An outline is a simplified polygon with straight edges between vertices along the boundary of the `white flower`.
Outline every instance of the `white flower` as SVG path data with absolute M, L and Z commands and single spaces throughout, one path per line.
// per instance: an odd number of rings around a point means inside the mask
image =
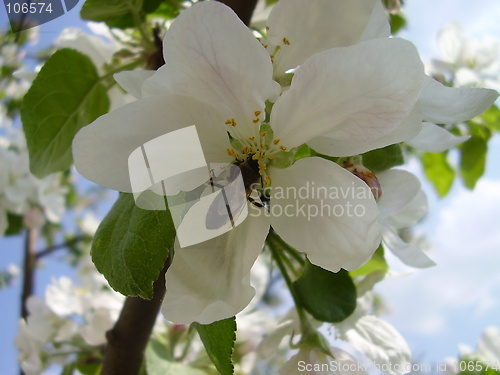
M 477 348 L 477 352 L 484 360 L 489 361 L 498 365 L 500 361 L 500 329 L 496 327 L 490 326 L 485 329 L 478 343 Z
M 283 239 L 299 250 L 306 252 L 312 262 L 332 271 L 356 269 L 368 260 L 380 242 L 376 203 L 364 183 L 336 164 L 319 158 L 304 158 L 284 170 L 273 166 L 273 157 L 281 151 L 289 150 L 325 133 L 342 145 L 341 153 L 332 147 L 330 154 L 345 156 L 358 153 L 348 147 L 376 139 L 398 127 L 415 105 L 421 90 L 424 74 L 417 52 L 411 44 L 399 39 L 374 39 L 351 46 L 325 50 L 309 58 L 295 72 L 291 87 L 278 98 L 279 86 L 273 79 L 273 66 L 266 51 L 228 7 L 216 2 L 204 2 L 184 11 L 169 29 L 164 42 L 165 65 L 139 85 L 150 74 L 121 74 L 120 83 L 130 92 L 135 92 L 141 99 L 101 117 L 78 133 L 73 144 L 75 164 L 80 173 L 99 184 L 121 191 L 131 191 L 127 164 L 129 155 L 145 142 L 169 132 L 195 124 L 207 162 L 231 163 L 237 160 L 256 160 L 265 183 L 274 189 L 303 189 L 312 182 L 317 187 L 362 191 L 367 194 L 325 202 L 331 205 L 361 205 L 365 214 L 357 217 L 347 215 L 314 217 L 309 221 L 303 215 L 273 216 L 272 207 L 297 203 L 293 197 L 271 196 L 269 221 L 264 217 L 250 217 L 229 233 L 197 245 L 177 250 L 174 262 L 167 274 L 167 294 L 163 309 L 165 317 L 178 323 L 207 323 L 234 315 L 246 306 L 254 294 L 248 280 L 249 271 L 261 249 L 270 224 Z M 269 121 L 273 136 L 261 133 L 266 100 L 275 101 Z M 305 205 L 320 207 L 320 197 L 310 197 L 302 201 Z M 227 136 L 228 132 L 244 146 L 241 150 L 234 149 Z
M 446 26 L 439 34 L 438 39 L 438 45 L 442 55 L 442 59 L 433 60 L 433 67 L 436 72 L 450 75 L 455 85 L 461 87 L 472 87 L 485 86 L 500 89 L 500 83 L 498 77 L 500 70 L 500 39 L 492 37 L 484 37 L 480 39 L 468 37 L 460 24 L 453 22 Z
M 405 340 L 391 325 L 374 315 L 370 315 L 368 311 L 371 304 L 371 294 L 365 294 L 364 297 L 358 299 L 356 310 L 346 319 L 339 323 L 335 324 L 339 338 L 347 342 L 354 348 L 370 359 L 373 363 L 386 372 L 393 375 L 406 373 L 411 366 L 411 352 Z
M 422 250 L 415 246 L 406 243 L 401 239 L 397 233 L 397 229 L 407 228 L 419 221 L 425 214 L 427 210 L 427 199 L 421 188 L 421 184 L 417 177 L 407 171 L 395 169 L 391 169 L 376 175 L 381 186 L 382 195 L 378 203 L 380 214 L 380 220 L 383 227 L 383 242 L 385 246 L 389 250 L 407 265 L 418 268 L 425 268 L 436 265 Z

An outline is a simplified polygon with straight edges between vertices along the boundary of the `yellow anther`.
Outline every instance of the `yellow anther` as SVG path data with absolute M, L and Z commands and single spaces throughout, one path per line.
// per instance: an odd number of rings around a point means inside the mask
M 252 159 L 254 160 L 258 160 L 261 156 L 261 152 L 259 150 L 253 155 Z
M 266 50 L 268 48 L 268 44 L 263 44 L 263 46 Z
M 259 118 L 255 118 L 253 121 L 253 123 L 259 123 L 260 121 L 260 119 Z
M 227 125 L 231 125 L 232 124 L 231 120 L 228 120 L 224 123 Z
M 260 144 L 260 148 L 265 150 L 266 148 L 267 150 L 267 146 L 264 144 Z
M 263 170 L 259 169 L 259 175 L 263 176 L 265 172 Z
M 286 45 L 290 45 L 290 41 L 285 37 L 283 39 L 283 43 Z
M 268 156 L 267 154 L 267 158 L 270 160 L 274 159 L 275 157 L 275 155 L 273 154 L 269 154 Z
M 233 156 L 235 152 L 234 149 L 231 149 L 229 148 L 228 147 L 227 152 L 229 156 Z
M 251 136 L 253 137 L 249 137 L 247 138 L 251 141 L 254 141 L 255 139 L 255 137 Z
M 270 185 L 271 181 L 271 180 L 270 176 L 266 176 L 263 182 L 264 182 L 264 185 Z
M 285 151 L 287 148 L 288 147 L 282 146 L 278 147 L 283 151 Z
M 275 139 L 274 141 L 273 139 L 273 144 L 276 145 L 280 142 L 280 139 Z
M 263 112 L 259 111 L 255 111 L 254 114 L 256 117 L 261 116 L 259 115 Z
M 262 138 L 263 137 L 267 136 L 268 133 L 264 131 L 265 132 L 261 132 L 260 134 Z
M 269 31 L 270 27 L 269 29 L 269 26 L 266 26 L 266 31 Z

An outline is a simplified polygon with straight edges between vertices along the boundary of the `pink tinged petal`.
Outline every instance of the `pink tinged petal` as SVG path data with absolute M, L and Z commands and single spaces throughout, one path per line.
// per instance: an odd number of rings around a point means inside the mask
M 282 238 L 293 247 L 307 254 L 311 262 L 333 272 L 337 272 L 342 268 L 349 270 L 357 269 L 370 259 L 381 241 L 381 230 L 378 220 L 378 209 L 372 193 L 366 184 L 338 165 L 317 157 L 300 159 L 291 167 L 284 169 L 271 169 L 272 187 L 270 207 L 271 213 L 271 225 Z
M 351 156 L 367 152 L 368 151 L 409 140 L 416 136 L 422 128 L 420 105 L 415 105 L 414 108 L 403 122 L 393 130 L 379 138 L 369 141 L 360 141 L 353 139 L 348 142 L 335 138 L 335 133 L 317 137 L 308 142 L 308 145 L 318 152 L 332 156 Z
M 410 204 L 417 195 L 421 188 L 421 184 L 417 177 L 411 173 L 400 169 L 391 169 L 378 174 L 377 177 L 382 189 L 382 196 L 378 203 L 381 220 L 385 220 L 394 214 L 397 214 Z
M 172 265 L 168 271 L 166 277 L 167 292 L 162 309 L 165 318 L 178 324 L 189 324 L 195 321 L 203 324 L 207 324 L 234 316 L 247 306 L 255 294 L 255 290 L 250 284 L 250 269 L 261 251 L 269 229 L 269 222 L 263 218 L 248 217 L 243 223 L 228 233 L 194 246 L 183 248 L 177 248 Z
M 202 2 L 184 11 L 176 20 L 166 34 L 163 45 L 166 65 L 159 69 L 155 75 L 146 81 L 143 87 L 143 95 L 157 95 L 170 90 L 188 95 L 211 104 L 226 114 L 225 120 L 233 118 L 237 124 L 244 129 L 253 129 L 256 111 L 264 112 L 265 101 L 279 94 L 279 85 L 272 80 L 272 64 L 268 54 L 245 25 L 239 19 L 230 8 L 218 2 Z
M 271 123 L 274 130 L 275 138 L 280 138 L 286 147 L 296 147 L 318 136 L 326 135 L 345 142 L 366 142 L 380 138 L 396 128 L 408 117 L 420 94 L 424 78 L 423 67 L 415 47 L 409 42 L 399 39 L 378 39 L 360 43 L 350 47 L 335 48 L 318 53 L 297 69 L 290 88 L 277 101 L 271 114 Z
M 482 113 L 495 102 L 499 95 L 496 91 L 488 89 L 474 88 L 457 88 L 447 87 L 427 76 L 420 100 L 423 113 L 423 120 L 434 123 L 444 124 L 461 122 L 472 118 Z
M 128 160 L 131 153 L 145 143 L 164 134 L 190 126 L 195 124 L 200 139 L 205 157 L 207 161 L 224 162 L 229 160 L 225 149 L 230 147 L 226 131 L 220 124 L 224 116 L 214 108 L 207 104 L 188 97 L 176 95 L 166 95 L 159 97 L 151 97 L 138 100 L 100 117 L 91 124 L 81 129 L 77 134 L 73 142 L 73 155 L 76 168 L 83 176 L 92 181 L 109 188 L 120 191 L 132 192 L 129 176 Z
M 281 46 L 274 58 L 275 76 L 280 76 L 290 69 L 296 68 L 313 55 L 327 49 L 352 45 L 360 41 L 363 36 L 367 38 L 389 37 L 389 26 L 385 13 L 378 0 L 352 0 L 348 1 L 338 0 L 289 0 L 279 2 L 275 5 L 267 21 L 268 31 L 267 42 L 274 53 L 274 46 Z M 381 34 L 381 22 L 385 22 L 385 33 Z M 370 25 L 367 35 L 363 32 Z
M 420 150 L 430 152 L 442 152 L 458 145 L 468 140 L 470 137 L 469 135 L 461 136 L 456 136 L 440 126 L 431 123 L 423 122 L 421 130 L 419 134 L 406 142 L 411 146 Z
M 419 248 L 403 241 L 398 234 L 389 228 L 385 228 L 383 235 L 383 242 L 386 248 L 388 249 L 405 264 L 411 267 L 418 268 L 428 268 L 436 265 L 436 263 L 430 258 Z
M 117 73 L 113 76 L 114 78 L 121 87 L 136 98 L 142 98 L 142 86 L 146 79 L 152 76 L 156 72 L 149 70 L 144 70 L 142 71 L 125 71 Z

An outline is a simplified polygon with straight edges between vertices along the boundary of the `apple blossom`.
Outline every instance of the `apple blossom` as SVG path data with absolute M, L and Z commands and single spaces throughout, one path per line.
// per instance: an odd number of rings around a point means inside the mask
M 415 106 L 423 84 L 423 68 L 415 48 L 408 42 L 398 39 L 372 39 L 351 46 L 327 49 L 312 56 L 296 70 L 290 88 L 280 95 L 279 85 L 273 80 L 273 66 L 267 52 L 229 8 L 217 2 L 199 3 L 184 11 L 171 26 L 164 40 L 164 58 L 168 63 L 156 72 L 121 74 L 119 80 L 123 87 L 139 96 L 138 100 L 101 117 L 78 133 L 73 143 L 73 153 L 77 170 L 92 181 L 120 191 L 131 192 L 127 163 L 129 154 L 142 144 L 163 134 L 195 124 L 207 162 L 230 162 L 250 159 L 256 160 L 264 185 L 273 189 L 300 189 L 313 181 L 317 187 L 335 187 L 339 189 L 365 191 L 366 185 L 339 166 L 321 158 L 305 158 L 282 170 L 275 161 L 281 155 L 323 134 L 328 134 L 343 145 L 341 155 L 356 154 L 349 146 L 375 139 L 397 128 Z M 332 271 L 357 268 L 367 261 L 381 241 L 375 202 L 369 191 L 366 195 L 344 197 L 328 204 L 363 206 L 363 215 L 314 217 L 309 223 L 302 215 L 270 215 L 269 222 L 265 218 L 250 217 L 229 233 L 197 245 L 176 250 L 175 259 L 167 274 L 167 295 L 163 309 L 167 318 L 179 323 L 199 322 L 206 323 L 232 316 L 247 305 L 254 293 L 248 282 L 248 273 L 261 249 L 270 224 L 286 242 L 307 254 L 312 262 Z M 296 203 L 293 197 L 270 197 L 270 209 Z M 318 197 L 305 200 L 304 204 L 320 206 Z M 265 101 L 274 103 L 269 114 L 265 112 Z
M 396 169 L 391 169 L 377 175 L 383 193 L 381 198 L 378 202 L 380 214 L 380 221 L 383 228 L 383 242 L 386 248 L 388 249 L 402 261 L 406 264 L 413 267 L 422 268 L 430 267 L 436 264 L 418 247 L 406 243 L 401 239 L 397 233 L 398 229 L 406 228 L 414 224 L 423 217 L 427 210 L 427 200 L 425 195 L 421 189 L 421 184 L 417 177 L 407 171 Z

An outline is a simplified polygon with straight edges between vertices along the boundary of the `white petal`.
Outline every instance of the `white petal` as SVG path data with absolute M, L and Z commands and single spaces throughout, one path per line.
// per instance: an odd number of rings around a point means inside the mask
M 417 247 L 404 242 L 397 233 L 388 228 L 385 228 L 383 238 L 384 245 L 405 264 L 411 267 L 418 268 L 428 268 L 436 265 L 422 250 Z
M 294 248 L 308 254 L 310 261 L 315 264 L 331 271 L 336 272 L 343 268 L 347 270 L 357 269 L 369 259 L 380 243 L 381 231 L 377 221 L 378 215 L 377 207 L 371 191 L 361 180 L 336 164 L 317 157 L 300 159 L 291 167 L 284 169 L 272 169 L 270 173 L 272 178 L 272 188 L 270 205 L 271 215 L 271 224 L 279 235 Z
M 478 344 L 478 352 L 483 358 L 496 364 L 500 361 L 500 329 L 492 326 L 485 329 Z
M 144 70 L 142 71 L 125 71 L 117 73 L 113 76 L 114 78 L 121 87 L 136 98 L 142 98 L 142 86 L 146 79 L 150 78 L 156 71 Z
M 411 173 L 400 169 L 391 169 L 378 174 L 377 173 L 377 178 L 381 186 L 382 191 L 382 195 L 378 202 L 379 209 L 381 218 L 384 220 L 394 214 L 398 213 L 411 203 L 420 191 L 421 184 L 417 177 Z
M 318 53 L 297 69 L 290 88 L 276 101 L 271 114 L 271 123 L 274 130 L 275 138 L 280 138 L 284 146 L 291 148 L 306 142 L 315 137 L 325 134 L 348 143 L 353 140 L 359 142 L 377 139 L 399 126 L 414 107 L 420 93 L 424 77 L 422 64 L 415 48 L 411 43 L 400 39 L 377 39 L 360 43 L 350 47 L 335 48 Z
M 278 2 L 274 7 L 267 21 L 268 30 L 267 38 L 271 45 L 281 47 L 274 57 L 275 75 L 280 76 L 287 70 L 295 68 L 303 63 L 308 58 L 314 54 L 333 47 L 342 47 L 352 45 L 366 38 L 389 37 L 389 27 L 386 15 L 379 1 L 375 0 L 352 0 L 348 1 L 338 0 L 287 0 Z M 283 43 L 283 37 L 290 41 L 289 45 Z M 369 24 L 369 29 L 364 33 Z M 380 24 L 385 22 L 385 26 Z
M 393 375 L 406 373 L 408 368 L 411 367 L 411 352 L 405 340 L 391 325 L 375 316 L 369 315 L 360 316 L 355 313 L 341 323 L 336 325 L 340 338 L 346 341 L 366 356 L 376 364 L 386 369 L 386 372 Z
M 188 324 L 195 321 L 203 324 L 207 324 L 233 316 L 245 308 L 256 293 L 250 283 L 250 270 L 262 248 L 269 229 L 269 222 L 263 218 L 256 218 L 248 217 L 243 223 L 228 233 L 198 245 L 185 248 L 177 249 L 171 266 L 166 275 L 166 282 L 167 292 L 162 309 L 165 318 L 179 324 Z
M 416 223 L 427 213 L 428 205 L 427 198 L 424 192 L 420 190 L 411 202 L 407 206 L 397 213 L 394 214 L 387 218 L 386 219 L 386 223 L 390 226 L 398 229 L 402 228 L 406 228 Z
M 360 154 L 372 150 L 409 140 L 416 136 L 422 127 L 420 106 L 416 105 L 405 120 L 393 130 L 379 138 L 368 141 L 359 141 L 353 138 L 347 142 L 335 138 L 335 133 L 317 137 L 308 142 L 308 145 L 318 152 L 332 156 L 350 156 Z
M 163 45 L 166 64 L 144 83 L 143 95 L 157 95 L 169 90 L 188 95 L 211 104 L 227 115 L 226 120 L 233 118 L 240 127 L 252 129 L 256 111 L 263 111 L 266 99 L 275 98 L 279 93 L 279 85 L 272 80 L 272 64 L 268 54 L 245 25 L 239 19 L 230 8 L 218 2 L 202 2 L 195 5 L 181 13 L 166 34 Z
M 427 76 L 425 83 L 420 99 L 423 115 L 423 120 L 434 123 L 446 124 L 447 123 L 455 123 L 468 120 L 480 114 L 493 104 L 498 97 L 498 93 L 494 90 L 477 88 L 457 88 L 447 87 Z
M 132 152 L 145 143 L 164 134 L 183 128 L 195 125 L 200 139 L 205 156 L 207 161 L 224 162 L 228 159 L 225 149 L 230 146 L 227 135 L 223 125 L 224 117 L 215 109 L 206 104 L 191 98 L 174 95 L 144 98 L 119 108 L 99 118 L 91 124 L 81 129 L 77 134 L 73 142 L 73 155 L 78 172 L 88 179 L 111 189 L 128 192 L 132 192 L 129 176 L 128 159 Z
M 422 129 L 418 135 L 406 142 L 411 146 L 423 151 L 432 152 L 441 152 L 449 149 L 468 140 L 471 137 L 467 135 L 463 136 L 456 136 L 449 132 L 445 129 L 435 124 L 424 122 L 422 125 Z

